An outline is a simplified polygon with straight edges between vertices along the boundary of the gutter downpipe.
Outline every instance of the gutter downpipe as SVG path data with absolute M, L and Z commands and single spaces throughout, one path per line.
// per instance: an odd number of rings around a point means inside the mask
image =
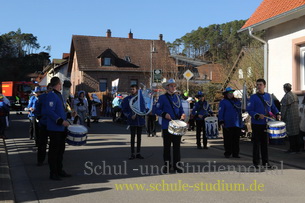
M 250 37 L 251 37 L 263 43 L 264 45 L 264 78 L 266 81 L 266 92 L 268 92 L 268 45 L 267 41 L 265 41 L 262 39 L 252 34 L 253 29 L 254 28 L 250 27 L 248 29 Z

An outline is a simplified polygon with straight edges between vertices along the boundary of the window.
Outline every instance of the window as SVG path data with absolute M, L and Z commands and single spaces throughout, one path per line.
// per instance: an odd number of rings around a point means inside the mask
M 100 79 L 99 84 L 99 88 L 101 92 L 108 90 L 107 89 L 107 79 Z
M 238 77 L 239 79 L 243 79 L 243 70 L 241 69 L 239 69 L 238 73 Z
M 247 76 L 248 78 L 252 77 L 252 68 L 250 67 L 248 67 L 247 72 Z
M 103 66 L 111 66 L 111 58 L 104 58 L 103 62 Z
M 303 47 L 300 47 L 300 78 L 301 86 L 300 84 L 301 90 L 305 90 L 305 46 L 301 46 Z
M 138 85 L 138 80 L 134 79 L 130 80 L 130 85 Z

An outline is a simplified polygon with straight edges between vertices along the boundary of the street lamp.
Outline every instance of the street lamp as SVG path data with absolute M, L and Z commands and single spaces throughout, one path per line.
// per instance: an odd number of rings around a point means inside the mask
M 152 41 L 151 48 L 151 52 L 150 50 L 151 56 L 150 54 L 151 60 L 150 75 L 150 89 L 152 89 L 153 77 L 153 53 L 157 53 L 156 48 L 154 46 L 154 41 Z

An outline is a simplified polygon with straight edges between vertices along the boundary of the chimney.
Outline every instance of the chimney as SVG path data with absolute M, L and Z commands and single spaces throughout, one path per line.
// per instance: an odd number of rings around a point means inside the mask
M 163 34 L 159 34 L 159 40 L 163 40 Z
M 111 30 L 109 28 L 106 33 L 106 37 L 109 38 L 111 37 Z
M 133 33 L 131 31 L 131 29 L 128 35 L 128 38 L 131 39 L 133 39 Z

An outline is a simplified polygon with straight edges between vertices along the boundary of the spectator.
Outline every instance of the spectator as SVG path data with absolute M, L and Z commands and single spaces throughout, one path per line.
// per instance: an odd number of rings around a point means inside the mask
M 93 119 L 93 123 L 94 122 L 98 123 L 98 121 L 100 117 L 100 113 L 102 104 L 102 102 L 94 92 L 91 96 L 92 97 L 91 104 L 91 112 L 90 110 L 91 119 Z
M 88 107 L 88 102 L 86 97 L 85 96 L 85 91 L 79 91 L 78 94 L 78 98 L 74 100 L 74 109 L 77 113 L 79 117 L 81 126 L 82 125 L 85 125 L 85 121 L 88 115 L 89 110 Z
M 298 139 L 299 135 L 299 115 L 298 110 L 299 112 L 298 105 L 298 99 L 297 95 L 291 92 L 292 87 L 290 83 L 285 83 L 283 87 L 285 94 L 281 101 L 282 107 L 281 106 L 282 119 L 286 124 L 286 131 L 289 139 L 290 147 L 287 151 L 287 153 L 295 154 L 295 153 L 299 152 L 300 148 L 300 144 Z

